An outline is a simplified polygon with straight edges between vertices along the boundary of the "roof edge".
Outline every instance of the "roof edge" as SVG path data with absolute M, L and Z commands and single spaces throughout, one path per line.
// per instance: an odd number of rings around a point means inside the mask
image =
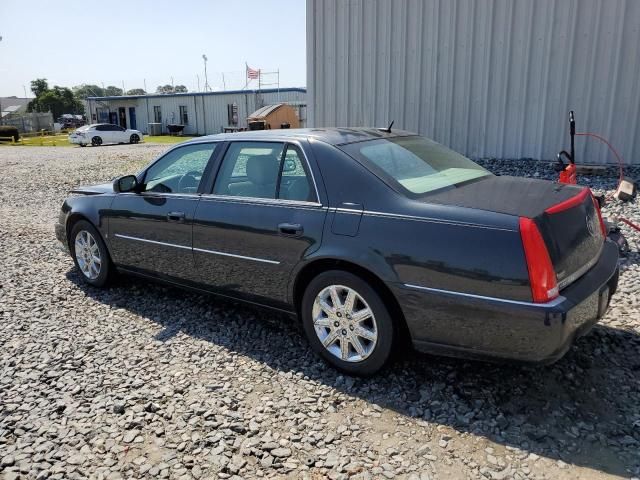
M 126 100 L 144 98 L 180 97 L 193 96 L 214 96 L 219 95 L 271 93 L 284 92 L 282 93 L 292 92 L 307 93 L 307 89 L 302 87 L 288 87 L 279 89 L 275 88 L 256 90 L 234 90 L 210 92 L 190 92 L 180 93 L 158 94 L 136 95 L 109 96 L 103 97 L 95 97 L 91 96 L 86 98 L 86 100 L 106 101 L 111 100 Z

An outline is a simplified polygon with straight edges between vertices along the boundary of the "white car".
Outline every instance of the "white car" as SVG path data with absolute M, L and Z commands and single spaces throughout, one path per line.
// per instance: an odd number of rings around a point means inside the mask
M 81 127 L 69 134 L 69 143 L 78 144 L 83 147 L 89 144 L 93 146 L 98 146 L 107 143 L 138 143 L 143 139 L 143 135 L 140 131 L 131 129 L 126 129 L 117 125 L 104 123 L 100 124 L 94 124 Z

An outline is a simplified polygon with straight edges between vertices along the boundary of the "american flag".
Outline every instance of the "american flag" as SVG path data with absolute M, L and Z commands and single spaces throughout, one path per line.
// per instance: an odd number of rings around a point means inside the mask
M 260 69 L 253 69 L 247 66 L 246 65 L 247 77 L 249 79 L 258 79 L 260 75 Z

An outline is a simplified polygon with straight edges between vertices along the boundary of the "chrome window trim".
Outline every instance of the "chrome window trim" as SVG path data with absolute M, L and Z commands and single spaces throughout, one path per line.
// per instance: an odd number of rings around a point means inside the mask
M 115 233 L 114 236 L 120 238 L 124 239 L 149 243 L 177 248 L 189 250 L 193 250 L 191 246 L 186 246 L 175 244 L 163 242 L 147 239 L 120 234 Z
M 303 204 L 316 206 L 317 205 L 322 206 L 315 176 L 305 150 L 298 140 L 293 141 L 287 140 L 227 140 L 229 144 L 226 149 L 222 158 L 218 169 L 213 180 L 213 188 L 215 188 L 215 184 L 228 150 L 232 143 L 282 143 L 284 147 L 282 152 L 285 153 L 286 148 L 290 145 L 297 147 L 297 149 L 301 151 L 309 173 L 310 173 L 317 201 L 315 202 L 293 200 L 281 199 L 261 199 L 257 197 L 241 197 L 229 195 L 224 195 L 212 193 L 201 195 L 204 197 L 246 199 L 269 200 L 275 202 L 289 202 L 293 204 Z
M 163 197 L 167 196 L 175 198 L 181 197 L 185 197 L 189 199 L 194 199 L 198 198 L 202 195 L 197 193 L 192 194 L 188 193 L 172 193 L 152 192 L 119 192 L 118 195 L 134 195 L 144 197 L 146 196 L 151 197 Z
M 193 250 L 198 252 L 214 254 L 215 255 L 225 256 L 229 257 L 249 260 L 276 265 L 280 264 L 279 261 L 264 259 L 256 257 L 245 256 L 212 250 L 197 248 L 194 247 Z
M 321 203 L 304 201 L 281 199 L 275 199 L 255 197 L 246 197 L 229 195 L 209 194 L 202 194 L 200 199 L 205 200 L 222 201 L 232 203 L 243 203 L 265 205 L 281 207 L 306 207 L 310 209 L 319 209 L 323 207 Z
M 405 283 L 404 286 L 410 289 L 425 291 L 431 293 L 446 294 L 444 295 L 456 296 L 499 303 L 524 306 L 536 308 L 545 308 L 554 307 L 560 304 L 566 300 L 562 295 L 546 303 L 537 303 L 526 301 L 521 301 L 481 295 L 453 291 Z

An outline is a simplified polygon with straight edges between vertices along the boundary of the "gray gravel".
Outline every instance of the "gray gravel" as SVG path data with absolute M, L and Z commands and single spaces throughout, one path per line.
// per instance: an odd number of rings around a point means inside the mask
M 279 477 L 300 478 L 485 478 L 489 479 L 634 477 L 640 475 L 640 237 L 629 235 L 633 253 L 622 264 L 620 289 L 606 318 L 556 365 L 537 368 L 487 364 L 408 354 L 372 380 L 345 377 L 328 368 L 311 353 L 296 323 L 287 318 L 208 297 L 124 277 L 108 291 L 82 286 L 69 256 L 58 249 L 52 226 L 69 187 L 105 180 L 137 169 L 167 147 L 144 145 L 94 148 L 0 147 L 0 424 L 0 471 L 5 478 L 179 478 L 183 479 Z M 483 162 L 496 172 L 556 177 L 546 164 Z M 623 215 L 640 223 L 640 207 L 637 199 L 633 204 L 609 204 L 606 215 Z M 612 191 L 616 178 L 581 178 L 597 190 Z

